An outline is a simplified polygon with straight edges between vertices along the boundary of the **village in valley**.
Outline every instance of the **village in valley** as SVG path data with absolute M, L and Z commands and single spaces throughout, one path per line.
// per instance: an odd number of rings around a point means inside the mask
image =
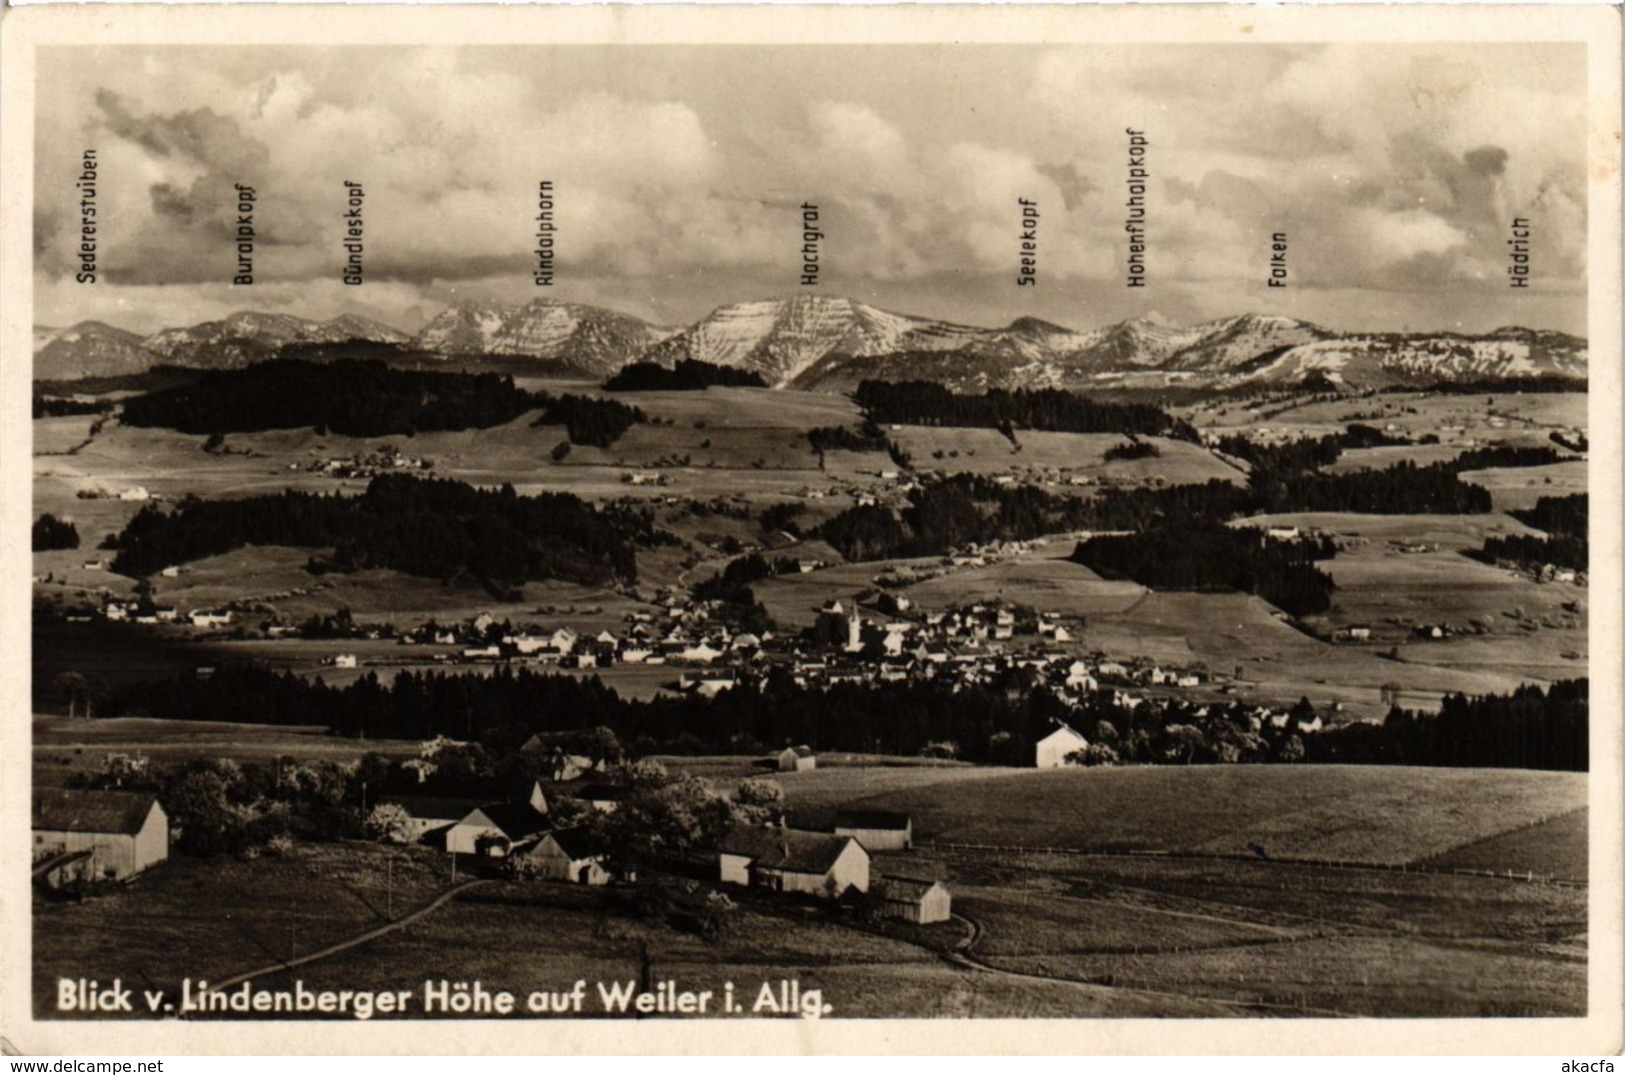
M 419 433 L 410 452 L 388 439 L 269 432 L 194 439 L 130 426 L 124 403 L 78 395 L 95 417 L 40 418 L 43 446 L 63 424 L 70 455 L 40 454 L 36 495 L 102 545 L 36 552 L 36 878 L 41 997 L 46 997 L 56 936 L 134 935 L 119 971 L 151 976 L 151 954 L 183 938 L 167 916 L 141 917 L 192 886 L 210 892 L 205 965 L 215 977 L 289 983 L 364 973 L 410 983 L 415 938 L 452 925 L 447 899 L 494 928 L 521 910 L 560 924 L 593 921 L 591 958 L 643 978 L 676 969 L 711 984 L 765 965 L 871 1014 L 991 1013 L 1310 1013 L 1434 1004 L 1397 980 L 1359 1000 L 1334 978 L 1305 989 L 1254 970 L 1217 970 L 1265 937 L 1293 950 L 1392 943 L 1376 918 L 1329 913 L 1353 893 L 1388 909 L 1436 887 L 1469 931 L 1507 890 L 1571 893 L 1577 790 L 1547 778 L 1508 811 L 1494 781 L 1448 781 L 1466 830 L 1437 827 L 1438 780 L 1404 760 L 1467 755 L 1426 712 L 1445 700 L 1464 720 L 1547 720 L 1568 686 L 1491 717 L 1492 695 L 1523 680 L 1502 664 L 1536 640 L 1560 663 L 1584 654 L 1585 568 L 1565 548 L 1518 543 L 1585 475 L 1576 407 L 1502 387 L 1476 401 L 1451 393 L 1280 391 L 1175 411 L 1202 431 L 1194 438 L 885 424 L 822 395 L 734 388 L 616 394 L 646 415 L 613 447 L 551 452 L 547 482 L 591 497 L 635 539 L 639 575 L 588 583 L 583 567 L 506 589 L 478 571 L 420 582 L 348 545 L 300 549 L 253 541 L 200 557 L 185 550 L 231 520 L 203 516 L 215 491 L 268 479 L 364 499 L 460 485 L 473 468 L 518 483 L 535 466 L 513 451 L 534 434 L 529 416 L 483 435 Z M 1254 595 L 1205 582 L 1159 586 L 1116 541 L 1143 533 L 1139 503 L 1186 512 L 1184 496 L 1231 499 L 1254 472 L 1311 451 L 1383 465 L 1391 444 L 1447 458 L 1473 452 L 1501 509 L 1488 514 L 1389 515 L 1286 510 L 1241 516 L 1209 555 L 1257 561 Z M 1435 581 L 1462 574 L 1462 601 L 1393 601 L 1395 581 L 1420 571 Z M 1485 859 L 1476 849 L 1527 831 L 1548 855 Z M 586 950 L 528 941 L 535 971 L 578 964 Z M 1569 765 L 1554 724 L 1540 733 L 1536 767 Z M 1196 958 L 1219 976 L 1192 990 L 1167 977 Z M 897 991 L 872 978 L 883 962 L 932 984 Z M 1296 880 L 1293 900 L 1253 889 L 1256 870 Z M 1314 598 L 1328 577 L 1291 564 L 1327 563 L 1351 600 Z M 915 537 L 879 554 L 869 546 L 900 518 Z M 672 442 L 682 425 L 706 462 L 683 461 Z M 1506 996 L 1495 1010 L 1540 1011 L 1540 1001 Z M 1547 931 L 1568 912 L 1561 897 L 1537 919 Z M 147 446 L 134 468 L 120 438 Z M 1030 522 L 999 522 L 1030 502 Z
M 1600 66 L 1575 39 L 1308 43 L 1271 31 L 1213 43 L 1101 43 L 1055 18 L 1029 43 L 676 42 L 459 46 L 173 48 L 160 40 L 38 50 L 31 359 L 4 357 L 31 389 L 28 520 L 31 1007 L 37 1021 L 518 1018 L 1578 1020 L 1596 1006 L 1590 802 L 1594 726 L 1593 615 L 1614 577 L 1590 556 L 1593 449 L 1618 357 L 1603 338 L 1593 385 L 1589 194 L 1600 183 L 1584 110 Z M 139 988 L 145 1011 L 90 1003 Z

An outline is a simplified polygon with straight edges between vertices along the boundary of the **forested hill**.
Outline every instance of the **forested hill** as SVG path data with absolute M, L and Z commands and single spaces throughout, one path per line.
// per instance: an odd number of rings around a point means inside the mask
M 1121 404 L 1096 401 L 1084 395 L 1060 389 L 992 390 L 979 395 L 957 394 L 941 384 L 924 381 L 891 382 L 868 380 L 861 383 L 853 397 L 871 422 L 882 424 L 903 424 L 1018 429 L 1078 433 L 1116 433 L 1150 436 L 1157 435 L 1197 441 L 1197 434 L 1189 424 L 1150 404 Z
M 628 364 L 603 384 L 607 391 L 694 391 L 713 386 L 767 388 L 762 376 L 756 372 L 692 359 L 683 359 L 670 368 L 654 363 L 640 362 Z
M 328 363 L 288 360 L 262 363 L 239 370 L 211 372 L 194 381 L 132 398 L 125 403 L 122 420 L 127 425 L 169 428 L 193 434 L 231 433 L 307 427 L 353 436 L 405 435 L 417 432 L 489 428 L 510 421 L 546 401 L 517 387 L 509 375 L 396 370 L 378 361 L 340 361 Z
M 472 577 L 500 596 L 512 585 L 535 579 L 560 578 L 591 584 L 636 580 L 635 544 L 663 541 L 646 515 L 611 507 L 600 510 L 568 493 L 521 497 L 510 487 L 490 491 L 451 481 L 382 474 L 361 497 L 327 496 L 297 492 L 213 501 L 188 499 L 168 511 L 156 506 L 145 507 L 115 539 L 114 571 L 133 576 L 148 575 L 166 566 L 215 555 L 250 544 L 334 550 L 330 559 L 312 561 L 315 570 L 344 572 L 371 566 L 432 578 Z

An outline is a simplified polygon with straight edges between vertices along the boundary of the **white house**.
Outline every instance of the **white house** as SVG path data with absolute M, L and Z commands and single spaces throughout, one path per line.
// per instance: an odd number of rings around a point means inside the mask
M 1098 689 L 1098 683 L 1091 673 L 1087 664 L 1082 661 L 1074 661 L 1069 665 L 1065 685 L 1075 690 L 1093 691 Z
M 32 803 L 32 856 L 37 875 L 53 886 L 75 879 L 95 881 L 128 879 L 167 859 L 169 848 L 168 817 L 154 794 L 126 791 L 75 790 L 38 791 Z
M 1042 769 L 1063 767 L 1067 765 L 1067 756 L 1076 751 L 1086 749 L 1089 743 L 1083 736 L 1066 724 L 1062 723 L 1057 729 L 1039 741 L 1035 746 L 1035 767 Z
M 690 645 L 680 651 L 676 656 L 680 660 L 697 663 L 708 664 L 713 661 L 723 653 L 703 640 L 696 644 Z

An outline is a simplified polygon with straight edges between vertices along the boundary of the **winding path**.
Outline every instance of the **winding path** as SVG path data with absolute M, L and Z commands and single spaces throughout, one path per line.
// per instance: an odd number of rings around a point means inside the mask
M 453 899 L 477 887 L 493 883 L 488 879 L 475 879 L 450 888 L 422 907 L 400 918 L 362 932 L 344 940 L 291 959 L 277 961 L 211 984 L 209 992 L 218 992 L 251 979 L 289 970 L 324 959 L 393 932 L 423 918 Z

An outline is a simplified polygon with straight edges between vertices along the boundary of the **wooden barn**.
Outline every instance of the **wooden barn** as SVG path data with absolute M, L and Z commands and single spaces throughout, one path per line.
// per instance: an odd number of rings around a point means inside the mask
M 436 843 L 442 843 L 445 832 L 483 804 L 483 800 L 413 795 L 386 795 L 379 800 L 378 805 L 397 805 L 409 815 L 411 827 L 410 838 L 415 841 L 431 840 Z
M 908 813 L 882 811 L 842 810 L 836 814 L 834 829 L 836 835 L 855 838 L 870 852 L 912 849 L 913 843 L 912 818 Z
M 1042 769 L 1063 767 L 1069 764 L 1067 757 L 1073 752 L 1086 749 L 1089 743 L 1082 735 L 1064 723 L 1059 723 L 1059 728 L 1035 744 L 1035 767 Z
M 73 880 L 122 881 L 168 859 L 170 823 L 155 794 L 129 791 L 52 789 L 35 792 L 32 811 L 33 843 L 32 852 L 35 875 L 54 887 Z
M 481 854 L 497 858 L 506 857 L 514 847 L 531 840 L 549 827 L 547 815 L 537 811 L 530 801 L 510 801 L 484 805 L 474 809 L 445 831 L 445 850 L 453 854 Z
M 588 829 L 579 827 L 548 832 L 531 848 L 522 853 L 523 860 L 536 865 L 538 874 L 545 879 L 596 886 L 607 884 L 615 878 L 603 865 L 608 854 L 601 841 Z
M 875 882 L 872 892 L 876 898 L 878 910 L 883 917 L 896 918 L 920 924 L 929 924 L 948 920 L 951 916 L 951 896 L 946 887 L 938 881 L 899 877 L 882 877 Z
M 799 745 L 786 748 L 777 755 L 777 767 L 779 772 L 797 772 L 814 770 L 817 766 L 817 759 L 815 754 L 808 745 Z
M 726 836 L 719 848 L 719 874 L 721 882 L 833 898 L 852 888 L 865 893 L 869 887 L 870 855 L 859 842 L 849 837 L 772 827 L 735 829 Z
M 410 816 L 412 829 L 411 838 L 444 846 L 450 829 L 491 804 L 489 799 L 425 796 L 409 794 L 396 794 L 380 797 L 379 805 L 391 804 L 401 807 Z M 528 797 L 524 800 L 536 814 L 545 817 L 550 809 L 539 780 L 531 784 Z

